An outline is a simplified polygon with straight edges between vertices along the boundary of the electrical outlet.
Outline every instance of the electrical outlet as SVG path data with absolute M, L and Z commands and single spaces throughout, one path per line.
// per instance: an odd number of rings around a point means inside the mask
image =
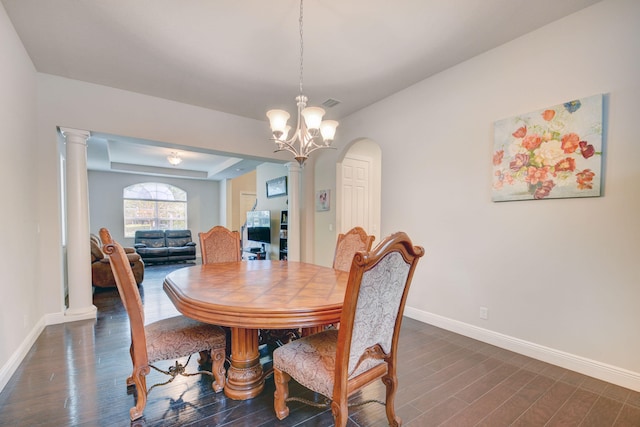
M 480 307 L 480 319 L 487 320 L 488 318 L 488 308 L 486 307 Z

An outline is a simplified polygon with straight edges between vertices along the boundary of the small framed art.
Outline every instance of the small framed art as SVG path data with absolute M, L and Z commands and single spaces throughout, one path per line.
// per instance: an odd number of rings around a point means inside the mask
M 326 211 L 330 210 L 330 190 L 320 190 L 316 192 L 316 211 Z
M 287 195 L 287 176 L 283 176 L 278 178 L 273 179 L 266 182 L 266 194 L 267 198 L 283 196 Z

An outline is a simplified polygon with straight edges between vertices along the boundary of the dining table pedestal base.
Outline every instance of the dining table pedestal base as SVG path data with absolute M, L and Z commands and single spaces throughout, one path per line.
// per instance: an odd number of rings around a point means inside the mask
M 258 330 L 233 327 L 231 329 L 231 355 L 230 366 L 227 371 L 227 379 L 224 391 L 226 396 L 235 400 L 244 400 L 253 398 L 260 394 L 264 388 L 264 381 L 263 370 L 260 360 L 260 356 L 258 348 Z

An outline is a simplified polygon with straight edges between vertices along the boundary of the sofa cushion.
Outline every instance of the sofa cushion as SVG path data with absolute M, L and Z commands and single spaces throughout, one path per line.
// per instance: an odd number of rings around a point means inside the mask
M 136 262 L 141 261 L 141 256 L 135 251 L 131 253 L 126 253 L 126 256 L 131 265 L 132 264 Z
M 192 241 L 191 230 L 165 230 L 166 247 L 181 247 L 185 246 L 190 243 L 194 243 Z
M 178 256 L 187 255 L 195 255 L 195 246 L 189 245 L 191 246 L 169 247 L 168 250 L 168 255 L 171 256 L 180 255 Z
M 167 247 L 140 247 L 136 248 L 139 255 L 140 255 L 144 258 L 153 257 L 164 257 L 168 256 L 169 252 Z
M 166 246 L 165 241 L 164 230 L 137 230 L 135 233 L 134 243 L 134 247 L 137 249 L 146 247 L 147 248 L 161 248 Z

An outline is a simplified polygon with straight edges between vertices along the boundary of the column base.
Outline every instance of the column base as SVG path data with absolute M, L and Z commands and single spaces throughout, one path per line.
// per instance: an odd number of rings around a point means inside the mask
M 67 309 L 64 314 L 65 322 L 69 322 L 82 320 L 97 319 L 97 309 L 95 305 L 91 305 L 87 307 L 78 308 L 70 309 L 72 308 Z

